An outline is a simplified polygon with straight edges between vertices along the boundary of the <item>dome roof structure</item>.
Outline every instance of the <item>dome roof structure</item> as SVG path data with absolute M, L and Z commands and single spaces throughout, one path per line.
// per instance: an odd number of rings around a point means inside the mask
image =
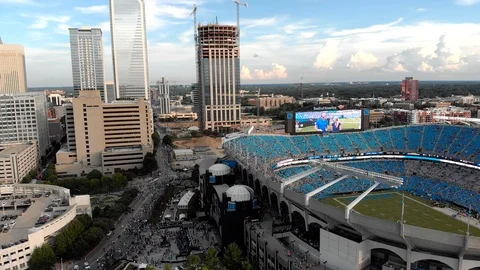
M 247 186 L 243 185 L 235 185 L 231 187 L 226 191 L 226 193 L 227 197 L 231 197 L 231 201 L 238 202 L 248 201 L 252 199 L 254 195 L 254 193 L 253 189 Z
M 231 171 L 230 167 L 228 165 L 222 164 L 215 164 L 209 167 L 211 168 L 207 169 L 212 173 L 213 176 L 220 176 L 229 174 Z

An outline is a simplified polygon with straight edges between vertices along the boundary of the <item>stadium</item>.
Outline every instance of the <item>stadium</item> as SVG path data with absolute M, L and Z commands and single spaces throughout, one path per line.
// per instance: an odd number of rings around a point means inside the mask
M 346 133 L 285 136 L 281 135 L 242 135 L 226 138 L 223 145 L 227 154 L 237 161 L 243 182 L 254 189 L 262 204 L 269 207 L 277 218 L 271 223 L 271 235 L 260 233 L 266 226 L 245 226 L 245 241 L 248 253 L 265 269 L 302 269 L 281 247 L 273 244 L 278 228 L 287 228 L 289 240 L 293 245 L 294 253 L 303 252 L 326 269 L 437 269 L 480 270 L 480 231 L 477 218 L 480 211 L 480 129 L 467 126 L 430 124 L 402 126 Z

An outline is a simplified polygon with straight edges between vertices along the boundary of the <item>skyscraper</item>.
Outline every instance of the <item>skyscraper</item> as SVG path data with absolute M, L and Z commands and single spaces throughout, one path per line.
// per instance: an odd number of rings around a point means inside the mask
M 69 28 L 70 36 L 71 57 L 74 95 L 78 97 L 79 91 L 88 90 L 99 90 L 103 101 L 106 102 L 105 78 L 104 71 L 103 48 L 102 30 L 98 28 L 82 27 L 84 28 Z
M 108 81 L 107 80 L 106 85 L 107 98 L 105 102 L 109 103 L 113 102 L 116 98 L 116 95 L 114 86 L 114 82 L 112 81 Z
M 117 99 L 142 98 L 149 100 L 149 86 L 147 46 L 145 16 L 145 5 L 144 0 L 110 0 L 110 13 L 112 54 L 113 58 L 114 82 Z
M 50 144 L 48 129 L 46 96 L 42 93 L 36 93 L 1 94 L 0 95 L 0 144 L 13 143 L 25 143 L 35 141 L 38 143 L 39 156 L 44 156 Z
M 162 77 L 162 81 L 157 82 L 158 86 L 159 94 L 158 98 L 159 104 L 159 113 L 162 114 L 166 114 L 170 113 L 170 102 L 169 89 L 169 85 L 167 81 L 164 80 L 166 79 Z
M 402 86 L 401 92 L 401 98 L 407 101 L 417 101 L 419 96 L 419 81 L 415 79 L 412 77 L 406 77 L 404 81 L 403 79 L 401 86 Z
M 8 44 L 4 44 L 0 38 L 0 93 L 23 93 L 27 91 L 26 73 L 25 60 L 24 47 L 20 45 Z
M 240 100 L 236 99 L 240 83 L 239 50 L 237 39 L 237 27 L 228 25 L 209 24 L 198 26 L 198 33 L 199 51 L 198 53 L 200 74 L 198 83 L 200 92 L 198 105 L 198 113 L 201 129 L 219 130 L 240 125 Z

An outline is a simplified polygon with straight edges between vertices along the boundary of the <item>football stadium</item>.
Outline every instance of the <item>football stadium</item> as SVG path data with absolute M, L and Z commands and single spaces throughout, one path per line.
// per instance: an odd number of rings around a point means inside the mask
M 271 214 L 273 222 L 249 221 L 249 226 L 245 226 L 245 240 L 248 254 L 266 269 L 305 269 L 310 261 L 310 269 L 431 269 L 480 270 L 480 226 L 478 222 L 480 207 L 480 129 L 472 127 L 440 124 L 402 126 L 354 132 L 285 136 L 281 135 L 243 134 L 225 139 L 224 146 L 226 153 L 237 161 L 243 182 L 254 190 L 267 216 Z M 303 265 L 294 256 L 304 256 Z

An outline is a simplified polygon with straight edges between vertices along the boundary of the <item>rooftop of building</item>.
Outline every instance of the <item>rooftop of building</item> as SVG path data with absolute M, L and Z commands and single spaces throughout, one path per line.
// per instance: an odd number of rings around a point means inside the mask
M 3 149 L 3 150 L 0 151 L 0 158 L 8 158 L 12 155 L 21 153 L 32 145 L 31 143 L 24 143 L 20 144 L 13 144 L 5 145 Z M 1 145 L 0 148 L 1 150 Z
M 62 201 L 58 195 L 45 192 L 38 192 L 37 197 L 31 194 L 27 195 L 21 194 L 14 195 L 10 194 L 1 194 L 0 199 L 1 205 L 5 204 L 4 214 L 0 220 L 0 228 L 2 228 L 2 237 L 0 237 L 0 245 L 10 245 L 28 239 L 29 230 L 45 225 L 61 215 L 70 208 L 67 202 Z M 17 209 L 15 209 L 11 202 L 15 202 Z M 4 229 L 6 228 L 4 224 L 7 224 L 8 229 Z M 17 199 L 13 198 L 17 195 Z

